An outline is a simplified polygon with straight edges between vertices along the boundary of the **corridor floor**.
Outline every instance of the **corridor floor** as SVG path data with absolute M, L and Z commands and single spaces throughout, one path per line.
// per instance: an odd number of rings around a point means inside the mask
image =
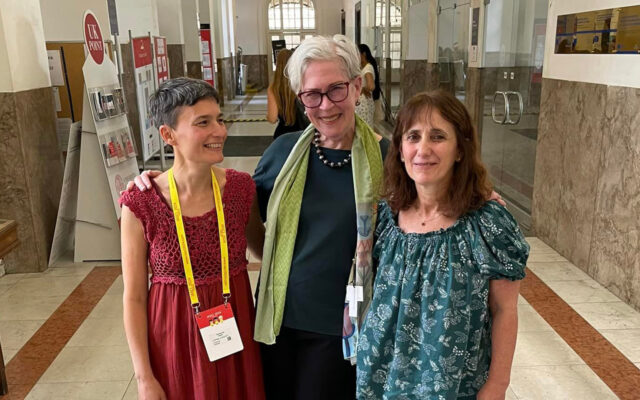
M 10 393 L 0 399 L 136 399 L 136 386 L 122 321 L 122 299 L 123 285 L 119 262 L 77 263 L 62 260 L 43 273 L 6 275 L 0 278 L 0 340 L 7 369 Z M 639 399 L 640 392 L 640 314 L 537 238 L 530 236 L 531 254 L 519 301 L 519 335 L 507 399 Z M 263 119 L 266 112 L 266 96 L 261 93 L 227 102 L 223 110 L 229 122 L 229 140 L 236 143 L 234 154 L 227 154 L 222 166 L 252 173 L 274 127 Z M 259 265 L 250 259 L 250 277 L 255 288 Z M 249 137 L 258 137 L 254 143 Z

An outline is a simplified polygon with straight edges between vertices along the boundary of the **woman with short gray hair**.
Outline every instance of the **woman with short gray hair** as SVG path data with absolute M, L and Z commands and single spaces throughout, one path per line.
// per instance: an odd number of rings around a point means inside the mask
M 258 295 L 255 340 L 264 343 L 262 350 L 267 399 L 353 399 L 355 395 L 355 341 L 370 299 L 372 290 L 371 249 L 376 206 L 382 185 L 382 159 L 390 144 L 354 114 L 361 90 L 360 59 L 356 45 L 343 35 L 330 37 L 317 36 L 305 39 L 291 57 L 286 68 L 292 88 L 304 106 L 311 124 L 304 131 L 282 135 L 266 150 L 257 167 L 254 176 L 261 213 L 267 227 Z

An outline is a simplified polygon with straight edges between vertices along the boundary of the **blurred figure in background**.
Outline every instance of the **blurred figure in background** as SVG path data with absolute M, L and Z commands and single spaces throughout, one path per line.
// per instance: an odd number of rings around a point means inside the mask
M 380 98 L 380 91 L 379 74 L 376 60 L 373 57 L 369 48 L 366 44 L 359 44 L 358 47 L 360 55 L 360 60 L 362 84 L 362 91 L 358 100 L 358 104 L 356 108 L 356 114 L 362 118 L 370 127 L 373 127 L 374 121 L 375 101 Z
M 304 108 L 299 102 L 295 93 L 291 90 L 289 80 L 284 71 L 288 61 L 294 52 L 285 48 L 278 53 L 276 61 L 276 68 L 273 81 L 267 90 L 267 120 L 272 123 L 278 122 L 274 135 L 274 139 L 285 133 L 301 131 L 305 129 L 309 122 L 304 113 Z

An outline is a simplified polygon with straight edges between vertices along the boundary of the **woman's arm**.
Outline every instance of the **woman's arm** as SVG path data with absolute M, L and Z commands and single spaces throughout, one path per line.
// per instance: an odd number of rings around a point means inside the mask
M 363 82 L 362 92 L 368 97 L 371 97 L 372 93 L 375 88 L 375 84 L 373 75 L 370 73 L 365 73 L 365 78 Z
M 491 362 L 488 379 L 477 395 L 477 399 L 481 400 L 496 399 L 503 399 L 510 382 L 510 375 L 516 342 L 518 323 L 517 302 L 520 285 L 520 281 L 498 280 L 491 280 L 489 292 L 489 306 L 492 317 L 492 341 Z
M 147 297 L 148 293 L 147 256 L 148 246 L 145 239 L 142 224 L 128 207 L 122 206 L 121 230 L 122 265 L 124 286 L 123 303 L 124 326 L 134 367 L 135 376 L 138 383 L 138 393 L 140 399 L 166 399 L 165 393 L 153 374 L 149 356 L 147 333 Z
M 276 100 L 275 96 L 270 85 L 267 90 L 267 114 L 266 119 L 271 123 L 276 123 L 278 120 L 278 112 Z
M 251 211 L 249 221 L 246 230 L 246 234 L 248 247 L 254 256 L 260 259 L 262 258 L 263 247 L 264 243 L 265 229 L 261 219 L 257 196 L 255 196 L 251 206 Z

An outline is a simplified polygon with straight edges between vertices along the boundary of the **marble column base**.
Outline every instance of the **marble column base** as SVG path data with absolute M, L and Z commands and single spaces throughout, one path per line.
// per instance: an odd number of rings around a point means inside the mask
M 0 172 L 0 185 L 2 192 L 0 199 L 0 219 L 13 219 L 18 225 L 18 237 L 20 244 L 4 260 L 7 273 L 41 272 L 46 269 L 55 227 L 63 177 L 63 164 L 57 141 L 53 95 L 51 87 L 47 87 L 14 93 L 0 93 Z
M 247 65 L 247 85 L 252 87 L 257 90 L 260 90 L 268 87 L 269 83 L 268 76 L 269 70 L 268 59 L 267 55 L 243 55 L 243 63 Z
M 186 76 L 186 71 L 184 59 L 184 44 L 167 44 L 167 52 L 169 64 L 170 79 Z
M 203 79 L 202 69 L 202 62 L 200 61 L 187 61 L 186 64 L 186 69 L 187 77 L 195 79 Z
M 127 117 L 130 125 L 136 148 L 137 158 L 141 160 L 143 146 L 141 140 L 140 124 L 139 122 L 140 114 L 139 114 L 135 80 L 133 59 L 131 52 L 131 47 L 129 43 L 121 44 L 122 70 L 122 83 L 126 106 Z

